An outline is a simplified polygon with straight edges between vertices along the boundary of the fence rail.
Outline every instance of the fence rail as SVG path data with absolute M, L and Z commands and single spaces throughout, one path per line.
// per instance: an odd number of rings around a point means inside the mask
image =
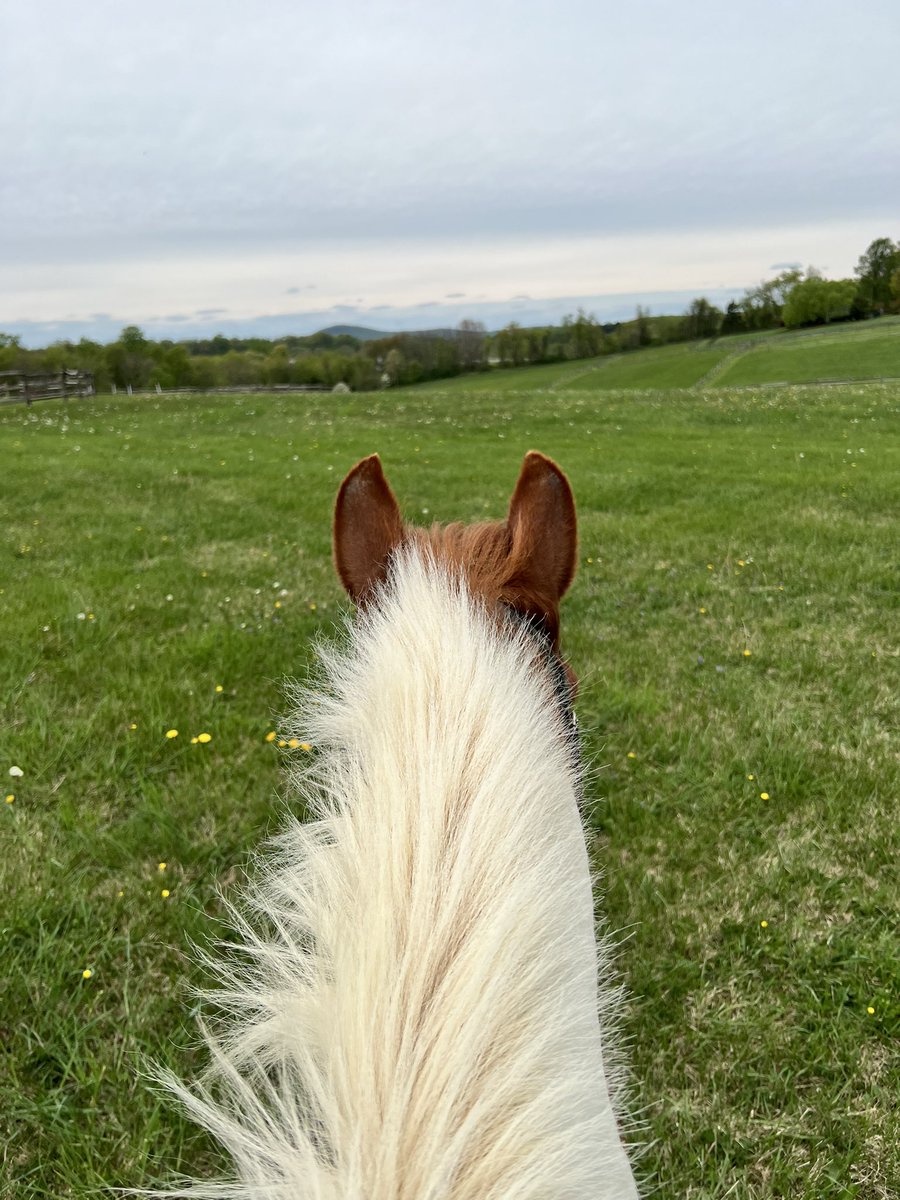
M 91 396 L 95 394 L 93 373 L 65 368 L 56 372 L 38 372 L 8 371 L 0 372 L 0 404 L 22 402 L 29 405 L 36 400 Z

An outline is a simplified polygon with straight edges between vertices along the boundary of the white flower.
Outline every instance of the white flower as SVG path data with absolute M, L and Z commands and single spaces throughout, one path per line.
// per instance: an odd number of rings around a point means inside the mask
M 77 615 L 77 619 L 82 621 L 86 619 L 86 614 L 83 612 L 79 612 Z
M 16 778 L 21 778 L 24 774 L 23 770 L 15 765 L 9 768 L 9 776 Z

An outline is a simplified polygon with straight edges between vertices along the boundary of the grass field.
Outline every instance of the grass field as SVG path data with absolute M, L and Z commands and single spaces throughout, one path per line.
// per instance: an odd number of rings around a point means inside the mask
M 488 373 L 463 375 L 441 385 L 451 391 L 504 391 L 542 389 L 556 392 L 686 388 L 706 390 L 737 386 L 838 381 L 900 379 L 900 317 L 884 317 L 877 320 L 798 331 L 771 331 L 750 335 L 734 335 L 706 341 L 677 344 L 568 363 L 493 370 Z
M 900 664 L 897 555 L 900 383 L 844 386 L 692 392 L 419 390 L 373 396 L 110 399 L 0 409 L 1 620 L 0 723 L 3 1006 L 0 1012 L 0 1196 L 26 1200 L 92 1195 L 103 1186 L 152 1186 L 180 1170 L 214 1171 L 218 1155 L 139 1074 L 143 1055 L 190 1073 L 196 1066 L 190 985 L 203 981 L 190 946 L 219 936 L 217 886 L 233 889 L 252 850 L 280 822 L 283 759 L 306 752 L 276 742 L 284 674 L 304 675 L 314 635 L 331 630 L 344 608 L 329 560 L 329 516 L 339 478 L 358 457 L 377 449 L 412 521 L 502 515 L 524 451 L 539 447 L 567 468 L 581 508 L 581 570 L 563 612 L 564 646 L 583 683 L 578 709 L 591 767 L 592 826 L 611 927 L 623 931 L 619 965 L 633 996 L 623 1016 L 647 1146 L 642 1168 L 658 1195 L 679 1200 L 895 1198 L 900 1177 L 900 960 L 897 941 Z

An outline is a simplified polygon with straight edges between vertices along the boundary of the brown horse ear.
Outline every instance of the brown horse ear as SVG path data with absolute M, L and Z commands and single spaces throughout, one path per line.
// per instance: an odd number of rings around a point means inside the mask
M 403 524 L 398 503 L 384 475 L 378 454 L 362 459 L 348 474 L 341 485 L 336 501 L 333 532 L 335 565 L 342 583 L 355 603 L 360 603 L 367 594 L 386 578 L 389 556 L 403 538 Z
M 573 494 L 566 476 L 554 462 L 538 452 L 530 451 L 525 457 L 511 501 L 507 521 L 511 537 L 511 559 L 514 566 L 514 586 L 556 604 L 567 590 L 575 574 L 577 558 L 577 521 Z

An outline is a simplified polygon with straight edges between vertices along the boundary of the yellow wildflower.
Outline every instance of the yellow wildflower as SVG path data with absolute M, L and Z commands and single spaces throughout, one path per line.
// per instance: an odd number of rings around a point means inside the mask
M 205 744 L 211 741 L 211 736 L 208 732 L 204 732 L 197 735 L 197 741 L 202 744 Z
M 265 742 L 270 743 L 275 740 L 277 735 L 275 731 L 269 731 L 265 736 Z
M 765 928 L 764 929 L 768 927 L 768 922 L 765 920 L 761 920 L 760 923 L 761 928 Z
M 170 895 L 170 889 L 161 889 L 161 897 L 166 900 Z
M 178 737 L 178 729 L 171 729 L 166 732 L 166 738 L 171 740 Z
M 288 747 L 292 749 L 297 749 L 300 745 L 299 739 L 295 738 L 291 738 L 288 742 Z
M 219 684 L 218 683 L 215 687 L 215 691 L 218 695 L 218 693 L 223 693 L 224 689 L 223 685 Z
M 766 792 L 761 792 L 760 795 L 760 799 L 764 801 L 766 801 L 770 798 L 768 793 Z
M 93 974 L 93 970 L 87 968 L 82 971 L 82 978 L 86 980 L 90 979 Z
M 157 868 L 159 872 L 164 872 L 167 867 L 167 862 L 159 862 Z
M 14 802 L 15 798 L 14 794 L 8 794 L 5 798 L 6 804 L 11 804 Z

